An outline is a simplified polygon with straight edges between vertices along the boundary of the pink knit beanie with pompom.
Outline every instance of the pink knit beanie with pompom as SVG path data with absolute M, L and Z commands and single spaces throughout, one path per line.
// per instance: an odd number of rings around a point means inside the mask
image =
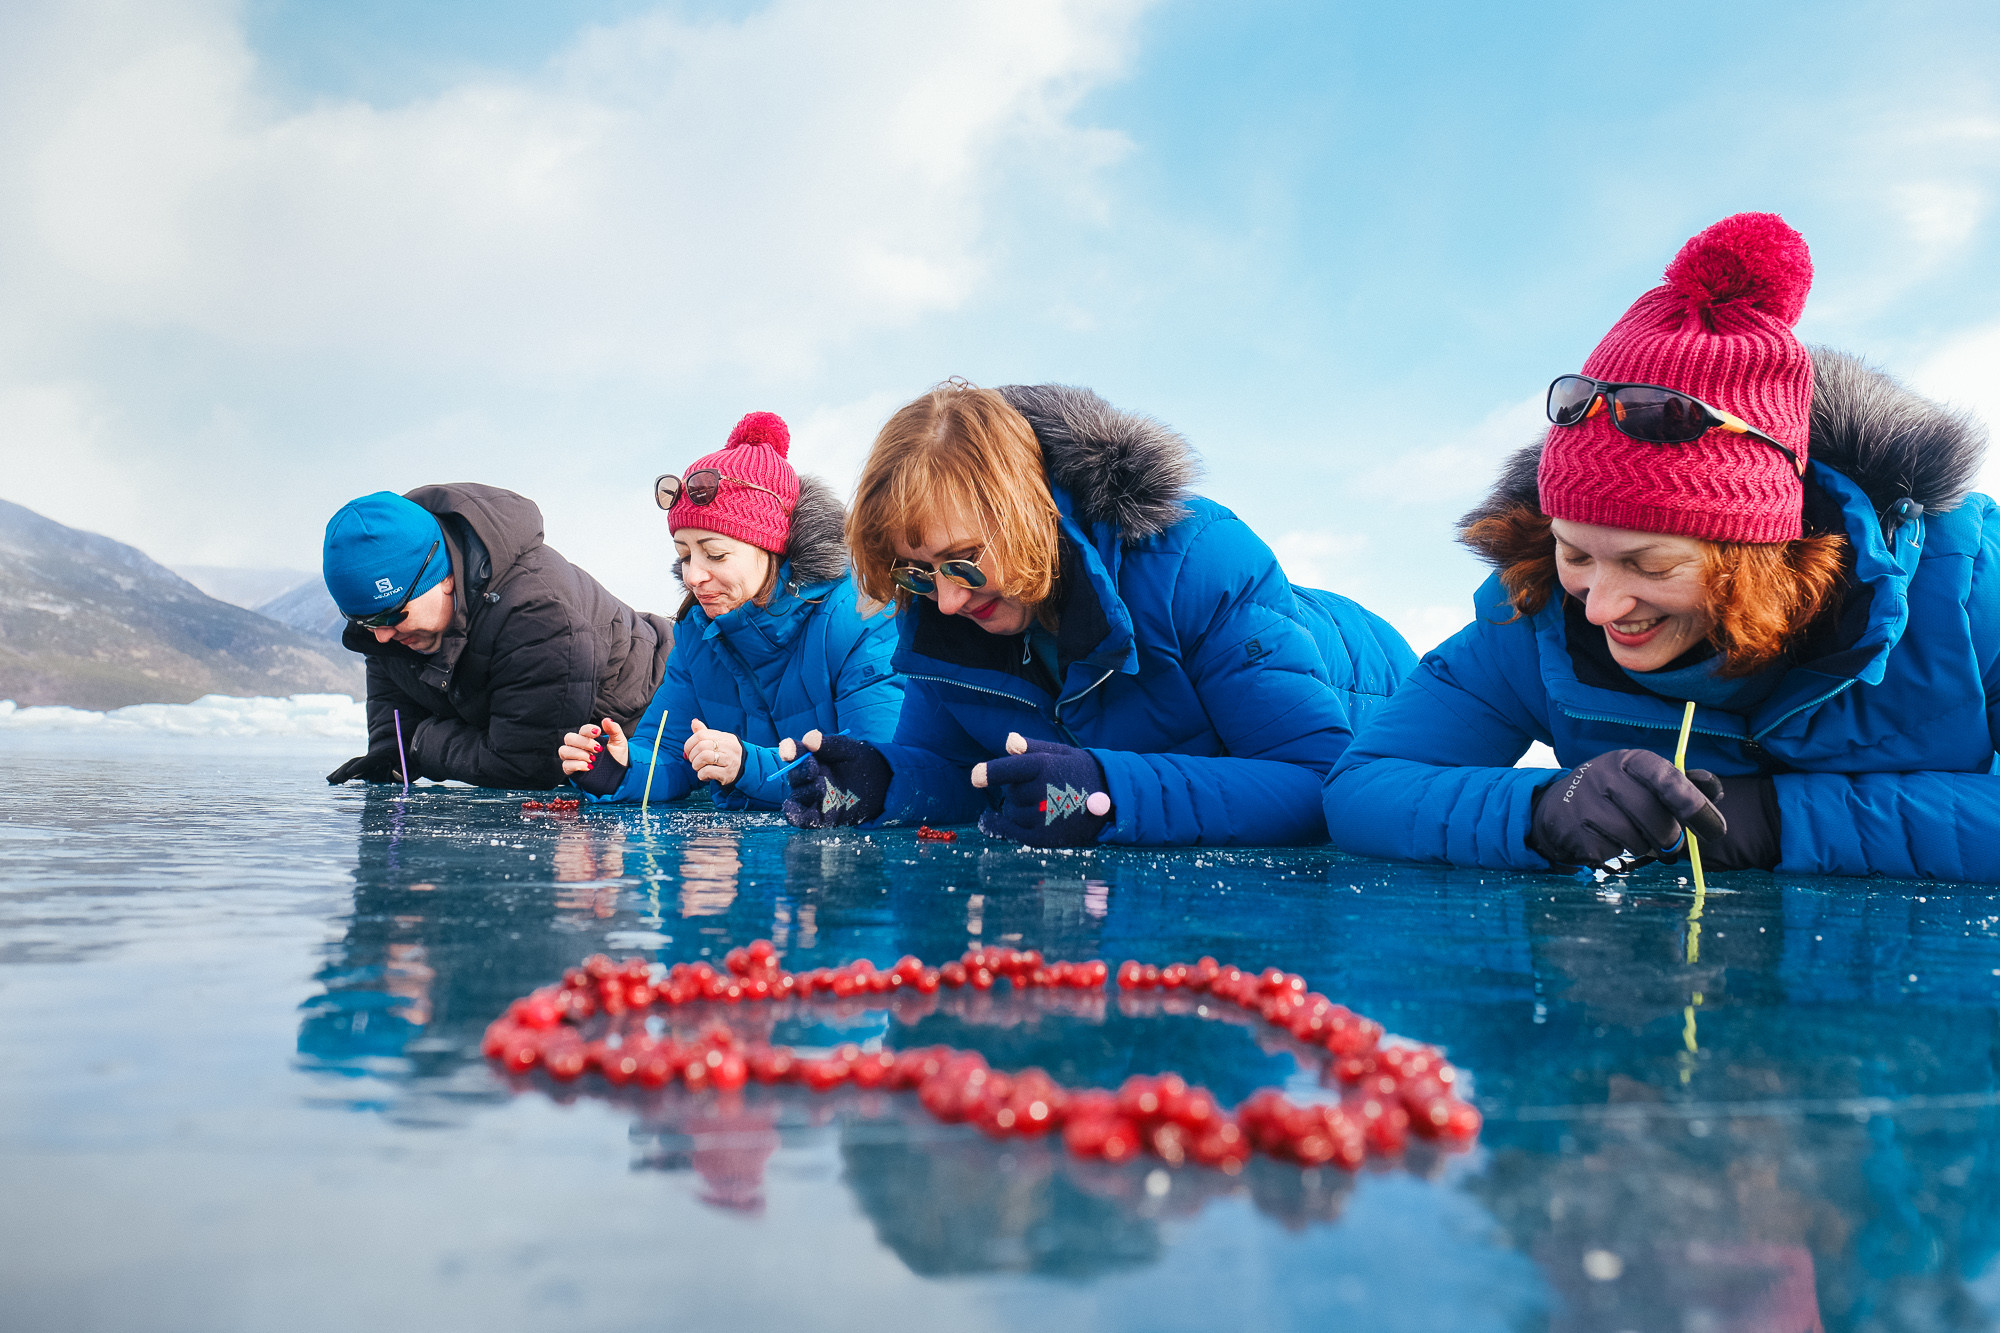
M 741 540 L 781 556 L 787 552 L 792 515 L 799 496 L 799 478 L 788 461 L 789 429 L 781 417 L 769 412 L 751 412 L 739 420 L 722 449 L 690 463 L 682 478 L 706 468 L 720 472 L 724 479 L 714 503 L 704 506 L 694 504 L 684 489 L 669 511 L 670 531 L 692 528 L 711 531 Z
M 1806 457 L 1814 371 L 1809 354 L 1793 332 L 1811 287 L 1812 265 L 1805 239 L 1774 213 L 1743 213 L 1721 220 L 1688 241 L 1665 271 L 1666 282 L 1640 297 L 1598 345 L 1581 372 L 1603 381 L 1652 384 L 1678 390 L 1733 414 Z M 1743 543 L 1777 543 L 1802 534 L 1803 483 L 1792 462 L 1766 442 L 1716 429 L 1685 445 L 1652 444 L 1628 438 L 1601 411 L 1574 427 L 1550 427 L 1537 474 L 1541 508 L 1548 516 L 1574 522 Z

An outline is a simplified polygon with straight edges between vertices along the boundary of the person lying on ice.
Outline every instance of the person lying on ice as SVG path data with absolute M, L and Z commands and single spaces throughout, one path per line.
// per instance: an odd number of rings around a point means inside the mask
M 1088 390 L 1052 386 L 979 389 L 953 380 L 900 409 L 881 430 L 865 465 L 847 527 L 862 590 L 901 603 L 895 666 L 907 684 L 903 715 L 891 745 L 842 736 L 802 737 L 814 754 L 794 771 L 786 815 L 797 826 L 979 822 L 986 833 L 1037 845 L 1321 842 L 1326 836 L 1318 788 L 1363 714 L 1389 695 L 1415 658 L 1397 631 L 1347 598 L 1291 586 L 1267 546 L 1227 509 L 1187 491 L 1196 462 L 1185 440 L 1154 420 L 1116 410 Z
M 889 663 L 894 641 L 893 613 L 884 602 L 859 600 L 849 568 L 844 508 L 823 481 L 797 475 L 788 461 L 789 430 L 778 415 L 756 411 L 739 421 L 722 450 L 697 460 L 684 476 L 663 475 L 655 484 L 655 499 L 667 511 L 677 557 L 675 571 L 688 593 L 677 616 L 679 634 L 662 683 L 631 739 L 615 718 L 564 736 L 561 765 L 576 786 L 600 801 L 641 801 L 650 780 L 652 799 L 679 800 L 701 782 L 711 783 L 715 804 L 728 809 L 778 809 L 788 791 L 776 743 L 813 727 L 886 742 L 895 732 L 903 690 Z M 665 752 L 652 764 L 656 741 Z
M 2000 519 L 1991 498 L 1966 492 L 1984 453 L 1980 430 L 1847 356 L 1807 350 L 1792 333 L 1812 281 L 1806 242 L 1774 214 L 1740 214 L 1696 235 L 1574 374 L 1553 381 L 1545 442 L 1515 454 L 1489 498 L 1463 521 L 1461 538 L 1498 568 L 1475 595 L 1476 620 L 1432 653 L 1350 747 L 1324 791 L 1332 839 L 1346 850 L 1378 856 L 1527 870 L 1676 852 L 1692 827 L 1707 868 L 2000 881 L 2000 776 L 1993 775 L 2000 714 Z M 1565 773 L 1509 767 L 1536 740 L 1552 745 Z M 1696 704 L 1685 778 L 1670 765 L 1687 700 Z
M 563 779 L 555 751 L 566 721 L 587 717 L 637 718 L 661 679 L 672 642 L 672 624 L 658 616 L 636 612 L 543 542 L 542 514 L 533 502 L 508 490 L 470 483 L 421 487 L 402 496 L 383 491 L 352 501 L 335 514 L 326 531 L 323 575 L 332 598 L 349 621 L 342 643 L 368 658 L 368 753 L 336 768 L 327 781 L 401 781 L 397 721 L 410 778 L 456 779 L 479 786 L 545 790 Z

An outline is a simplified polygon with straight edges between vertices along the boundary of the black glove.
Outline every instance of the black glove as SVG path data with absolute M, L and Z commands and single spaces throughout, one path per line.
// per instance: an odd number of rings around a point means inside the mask
M 1628 749 L 1605 753 L 1567 772 L 1537 793 L 1528 843 L 1531 848 L 1555 863 L 1597 868 L 1620 857 L 1633 857 L 1632 863 L 1680 848 L 1685 826 L 1701 839 L 1705 848 L 1726 833 L 1727 821 L 1711 800 L 1723 792 L 1720 782 L 1703 769 L 1682 774 L 1665 758 L 1648 750 Z
M 1713 839 L 1696 830 L 1705 870 L 1775 869 L 1781 857 L 1781 819 L 1774 780 L 1767 776 L 1733 776 L 1722 780 L 1721 790 L 1710 797 L 1726 820 L 1726 831 Z
M 345 762 L 328 775 L 326 780 L 331 785 L 340 785 L 356 778 L 372 783 L 402 782 L 403 776 L 398 767 L 398 756 L 394 750 L 376 750 Z
M 572 785 L 585 792 L 600 796 L 607 796 L 617 791 L 622 784 L 629 770 L 629 765 L 618 763 L 607 746 L 598 750 L 592 768 L 569 775 Z
M 878 817 L 882 812 L 893 770 L 878 747 L 850 736 L 824 736 L 817 749 L 787 775 L 792 795 L 782 804 L 786 819 L 797 827 L 810 828 L 860 824 Z
M 983 813 L 978 823 L 982 833 L 1034 846 L 1081 846 L 1093 844 L 1108 819 L 1110 806 L 1101 765 L 1085 750 L 1057 743 L 1025 740 L 1016 733 L 1008 737 L 1008 756 L 986 762 L 973 771 L 974 786 L 1001 786 L 1001 806 Z

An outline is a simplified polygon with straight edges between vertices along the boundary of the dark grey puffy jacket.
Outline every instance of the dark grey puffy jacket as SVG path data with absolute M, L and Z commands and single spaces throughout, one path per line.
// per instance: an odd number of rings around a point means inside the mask
M 642 714 L 661 680 L 672 642 L 672 624 L 664 617 L 633 610 L 544 542 L 542 514 L 532 500 L 503 489 L 469 482 L 416 488 L 406 497 L 436 515 L 444 529 L 454 577 L 456 614 L 437 653 L 426 656 L 349 627 L 342 643 L 368 657 L 369 751 L 395 751 L 395 711 L 399 710 L 412 778 L 455 779 L 481 786 L 544 790 L 562 781 L 557 751 L 563 732 L 609 715 L 628 729 Z

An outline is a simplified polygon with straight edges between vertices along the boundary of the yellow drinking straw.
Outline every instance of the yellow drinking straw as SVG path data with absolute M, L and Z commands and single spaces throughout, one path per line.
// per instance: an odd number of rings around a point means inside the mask
M 647 777 L 642 794 L 642 814 L 646 812 L 649 801 L 654 771 L 660 746 L 660 740 L 664 733 L 664 726 L 668 715 L 663 711 L 659 729 L 656 734 L 649 761 Z M 1690 715 L 1691 717 L 1692 704 L 1690 704 Z
M 1691 829 L 1684 831 L 1698 899 L 1706 896 L 1702 865 L 1696 836 Z M 1695 701 L 1687 701 L 1674 763 L 1677 770 L 1685 772 L 1685 756 L 1696 706 Z
M 1700 921 L 1705 900 L 1705 884 L 1696 835 L 1689 829 L 1685 834 L 1696 890 L 1695 899 L 1688 916 L 1689 926 L 1685 950 L 1686 963 L 1693 964 L 1699 960 Z M 1683 1057 L 1680 1072 L 1680 1082 L 1684 1085 L 1690 1082 L 1693 1069 L 1692 1061 L 1699 1052 L 1696 1022 L 1696 1007 L 1702 1003 L 1703 995 L 1697 991 L 1691 997 L 1692 1003 L 1684 1007 L 1684 1024 L 1683 1039 L 1687 1054 Z M 1687 701 L 1674 763 L 1677 770 L 1685 772 L 1685 755 L 1696 707 L 1695 701 Z

